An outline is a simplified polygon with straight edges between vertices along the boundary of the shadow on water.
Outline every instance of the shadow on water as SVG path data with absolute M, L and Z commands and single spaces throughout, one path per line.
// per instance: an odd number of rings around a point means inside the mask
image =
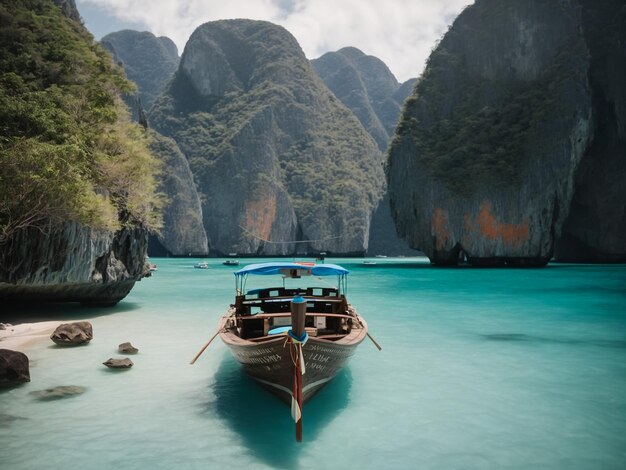
M 626 340 L 585 340 L 565 338 L 554 338 L 514 333 L 497 333 L 495 334 L 481 334 L 480 336 L 487 340 L 494 341 L 511 342 L 545 343 L 571 345 L 588 345 L 609 348 L 626 348 Z
M 131 302 L 121 302 L 114 306 L 104 307 L 98 307 L 84 306 L 77 303 L 42 303 L 10 304 L 2 306 L 2 314 L 0 321 L 13 324 L 47 321 L 64 320 L 69 321 L 87 319 L 113 314 L 131 311 L 140 308 L 139 304 Z
M 299 444 L 295 441 L 295 424 L 291 416 L 289 406 L 261 387 L 245 374 L 239 365 L 233 358 L 228 357 L 223 359 L 215 376 L 215 382 L 211 386 L 216 398 L 207 404 L 203 412 L 210 415 L 216 414 L 227 423 L 232 430 L 240 435 L 250 452 L 270 466 L 276 468 L 293 468 L 297 466 L 298 457 L 307 442 L 313 441 L 329 422 L 339 415 L 348 404 L 352 379 L 349 368 L 345 368 L 325 387 L 304 406 L 303 415 L 303 442 Z

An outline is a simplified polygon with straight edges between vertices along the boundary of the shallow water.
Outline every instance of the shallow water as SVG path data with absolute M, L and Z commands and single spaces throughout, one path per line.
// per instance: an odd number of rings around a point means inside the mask
M 303 468 L 623 469 L 626 465 L 626 266 L 551 265 L 543 269 L 450 269 L 429 267 L 424 259 L 376 259 L 376 265 L 364 267 L 362 259 L 334 260 L 351 270 L 348 297 L 368 322 L 371 335 L 384 347 L 381 353 L 367 340 L 360 346 L 348 367 L 304 407 L 304 443 L 296 444 L 289 408 L 245 376 L 218 338 L 193 367 L 188 363 L 210 336 L 234 294 L 233 269 L 211 259 L 209 270 L 192 269 L 196 260 L 154 259 L 160 268 L 153 277 L 139 282 L 128 297 L 114 309 L 86 309 L 74 306 L 20 309 L 24 320 L 89 319 L 94 327 L 94 340 L 87 346 L 68 349 L 43 340 L 28 351 L 31 364 L 31 383 L 0 393 L 0 469 L 84 468 L 89 469 Z M 139 350 L 131 370 L 112 371 L 100 364 L 117 353 L 117 344 L 130 340 Z M 38 400 L 32 392 L 62 385 L 86 386 L 86 392 L 57 400 Z M 17 322 L 14 312 L 7 312 L 0 320 Z M 250 279 L 248 287 L 260 287 L 262 282 Z

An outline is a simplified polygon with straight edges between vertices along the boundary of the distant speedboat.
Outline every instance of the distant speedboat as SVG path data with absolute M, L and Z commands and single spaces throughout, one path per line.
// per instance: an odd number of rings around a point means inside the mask
M 194 265 L 194 268 L 201 269 L 209 269 L 210 267 L 208 263 L 206 262 L 199 262 Z
M 383 255 L 380 254 L 376 255 L 376 258 L 387 258 L 387 255 Z
M 159 270 L 158 269 L 157 265 L 153 263 L 150 263 L 149 266 L 149 270 L 152 272 Z
M 372 266 L 378 264 L 374 261 L 365 261 L 364 260 L 363 265 L 369 266 Z
M 221 264 L 228 266 L 238 266 L 240 263 L 240 261 L 235 259 L 228 259 L 230 260 L 226 260 Z

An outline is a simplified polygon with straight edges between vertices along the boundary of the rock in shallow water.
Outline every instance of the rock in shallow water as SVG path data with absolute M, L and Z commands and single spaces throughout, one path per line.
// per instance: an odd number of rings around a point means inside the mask
M 0 349 L 0 387 L 8 387 L 31 381 L 30 380 L 29 367 L 29 361 L 27 356 L 21 352 L 5 349 Z
M 106 361 L 102 363 L 109 368 L 129 368 L 133 366 L 133 362 L 128 358 L 117 359 L 111 358 Z
M 53 388 L 37 391 L 30 392 L 30 396 L 31 395 L 38 399 L 43 401 L 60 399 L 72 397 L 83 393 L 88 389 L 82 386 L 68 385 L 65 386 L 58 386 Z
M 59 345 L 69 346 L 89 343 L 93 337 L 93 331 L 91 323 L 87 322 L 76 322 L 72 323 L 64 324 L 59 325 L 51 336 L 52 341 Z
M 16 421 L 22 420 L 26 420 L 27 418 L 22 417 L 3 413 L 0 413 L 0 428 L 4 427 L 8 427 L 12 423 Z
M 126 342 L 124 343 L 123 343 L 118 346 L 118 350 L 120 353 L 127 354 L 134 354 L 138 353 L 138 349 L 133 346 L 130 342 Z

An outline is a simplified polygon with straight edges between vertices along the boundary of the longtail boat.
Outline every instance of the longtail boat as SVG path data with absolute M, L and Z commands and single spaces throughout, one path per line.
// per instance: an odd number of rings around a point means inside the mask
M 296 423 L 296 440 L 302 441 L 302 406 L 337 374 L 354 353 L 356 348 L 368 334 L 366 322 L 347 301 L 346 294 L 348 270 L 334 264 L 324 264 L 285 262 L 274 262 L 248 265 L 235 272 L 236 286 L 235 302 L 218 322 L 218 334 L 248 375 L 269 391 L 291 405 L 292 415 Z M 320 280 L 328 276 L 337 276 L 337 287 L 285 287 L 285 280 L 309 277 Z M 282 286 L 257 289 L 246 291 L 246 282 L 249 275 L 282 275 Z

